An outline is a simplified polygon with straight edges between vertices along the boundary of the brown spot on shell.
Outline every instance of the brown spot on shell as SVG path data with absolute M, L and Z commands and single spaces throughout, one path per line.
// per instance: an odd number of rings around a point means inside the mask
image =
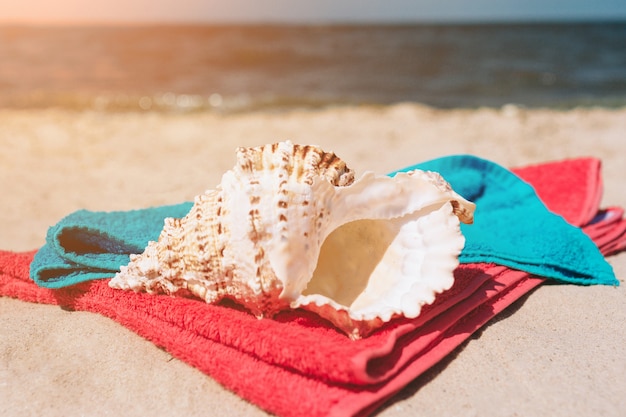
M 265 252 L 263 248 L 261 246 L 255 256 L 255 261 L 257 264 L 261 262 L 263 259 L 265 255 Z
M 326 152 L 317 146 L 292 144 L 291 152 L 284 152 L 280 157 L 281 167 L 274 166 L 274 159 L 263 156 L 269 152 L 275 154 L 281 152 L 280 144 L 274 143 L 254 148 L 239 148 L 238 156 L 247 162 L 239 165 L 243 172 L 247 174 L 251 173 L 253 168 L 257 170 L 266 170 L 283 169 L 286 174 L 304 183 L 311 184 L 314 176 L 321 176 L 336 186 L 343 186 L 351 184 L 354 180 L 354 174 L 341 159 L 331 152 Z M 251 178 L 250 184 L 258 184 L 258 180 Z M 255 161 L 250 165 L 247 161 Z
M 453 209 L 453 213 L 458 217 L 461 222 L 468 224 L 473 224 L 473 212 L 470 211 L 465 207 L 455 200 L 451 200 L 450 203 Z

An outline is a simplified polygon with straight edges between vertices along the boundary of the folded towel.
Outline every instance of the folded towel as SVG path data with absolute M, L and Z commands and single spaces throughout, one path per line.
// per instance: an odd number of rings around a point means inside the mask
M 148 242 L 157 239 L 164 225 L 164 218 L 169 217 L 184 217 L 190 209 L 193 203 L 182 203 L 182 204 L 127 211 L 107 212 L 94 212 L 86 210 L 80 210 L 70 214 L 48 229 L 46 243 L 37 253 L 31 267 L 31 276 L 37 284 L 50 288 L 59 288 L 94 279 L 109 278 L 123 265 L 128 264 L 130 254 L 143 252 Z
M 612 268 L 606 261 L 593 241 L 578 228 L 571 225 L 561 216 L 550 212 L 544 203 L 538 198 L 534 188 L 512 172 L 490 161 L 466 155 L 460 155 L 436 159 L 406 168 L 400 171 L 419 169 L 439 172 L 460 195 L 476 203 L 476 208 L 473 225 L 461 224 L 461 229 L 466 238 L 466 245 L 459 257 L 461 263 L 488 262 L 500 264 L 567 283 L 619 285 Z M 538 174 L 531 166 L 519 171 L 537 184 L 538 191 L 548 195 L 557 200 L 570 220 L 575 221 L 587 219 L 597 211 L 601 187 L 598 160 L 588 158 L 566 162 L 545 164 Z M 580 213 L 570 204 L 576 199 L 572 192 L 572 187 L 585 190 Z M 551 181 L 551 175 L 560 177 L 558 181 Z
M 611 267 L 588 237 L 560 217 L 551 213 L 540 200 L 531 186 L 506 169 L 492 162 L 468 154 L 437 159 L 400 170 L 421 169 L 440 172 L 460 194 L 477 204 L 474 225 L 461 225 L 467 241 L 460 257 L 461 263 L 496 263 L 565 282 L 580 284 L 601 284 L 618 285 Z M 36 255 L 31 268 L 31 276 L 38 285 L 49 288 L 59 288 L 93 279 L 110 277 L 129 261 L 129 253 L 141 253 L 149 241 L 158 239 L 165 217 L 182 217 L 190 210 L 191 202 L 176 205 L 124 212 L 105 213 L 82 210 L 69 215 L 48 231 L 46 243 Z M 553 188 L 546 191 L 568 200 L 569 189 L 574 185 L 585 190 L 583 219 L 597 205 L 599 192 L 599 163 L 591 158 L 567 164 L 570 182 L 559 188 Z M 561 175 L 559 164 L 554 164 L 548 172 L 534 175 Z M 550 182 L 540 178 L 542 190 Z M 553 236 L 550 240 L 543 239 L 547 235 Z M 534 172 L 530 167 L 526 174 Z
M 459 297 L 458 304 L 449 306 L 426 322 L 422 319 L 413 323 L 405 320 L 396 323 L 368 338 L 354 343 L 313 314 L 301 311 L 286 312 L 273 320 L 259 320 L 238 308 L 210 305 L 197 300 L 120 291 L 109 288 L 105 280 L 94 281 L 56 290 L 39 287 L 28 279 L 27 272 L 32 253 L 19 254 L 0 251 L 0 294 L 35 302 L 60 305 L 67 309 L 95 312 L 111 318 L 168 351 L 173 355 L 206 373 L 247 400 L 279 416 L 338 416 L 367 415 L 411 381 L 443 358 L 492 317 L 521 296 L 544 281 L 538 278 L 531 278 L 525 273 L 491 265 L 475 265 L 459 273 Z M 463 283 L 472 284 L 475 276 L 481 285 L 472 292 L 462 287 Z M 289 390 L 276 389 L 288 385 Z
M 588 227 L 585 228 L 585 232 L 595 241 L 603 254 L 608 255 L 626 249 L 626 223 L 622 219 L 624 215 L 624 209 L 617 207 L 610 207 L 599 212 L 591 221 Z
M 539 197 L 546 196 L 560 196 L 556 198 L 551 198 L 543 201 L 549 210 L 560 215 L 569 223 L 573 225 L 588 225 L 596 215 L 600 203 L 603 189 L 601 173 L 601 161 L 594 158 L 579 158 L 563 161 L 550 162 L 513 169 L 516 175 L 532 185 Z M 573 185 L 579 189 L 584 189 L 581 193 L 571 193 L 568 184 Z M 551 177 L 555 175 L 566 178 L 555 180 Z
M 423 315 L 413 320 L 402 319 L 390 323 L 367 339 L 351 341 L 313 314 L 301 311 L 282 312 L 275 320 L 258 320 L 236 306 L 209 305 L 193 299 L 132 293 L 110 289 L 105 281 L 93 281 L 57 290 L 38 287 L 28 277 L 28 265 L 34 253 L 19 254 L 6 252 L 0 254 L 0 294 L 35 302 L 58 304 L 70 309 L 93 311 L 110 317 L 166 349 L 173 355 L 200 369 L 243 397 L 269 411 L 281 416 L 366 415 L 464 341 L 477 329 L 521 296 L 544 281 L 523 272 L 488 264 L 461 265 L 455 272 L 455 285 L 432 305 L 423 310 Z M 578 198 L 571 205 L 582 207 L 589 192 L 596 192 L 582 187 L 572 191 Z M 600 217 L 588 227 L 603 229 L 604 221 L 621 226 L 626 220 Z M 568 183 L 565 177 L 553 176 L 550 181 Z M 547 194 L 541 196 L 549 204 L 555 199 Z M 289 391 L 277 390 L 277 386 L 290 386 Z M 567 171 L 567 162 L 557 167 Z

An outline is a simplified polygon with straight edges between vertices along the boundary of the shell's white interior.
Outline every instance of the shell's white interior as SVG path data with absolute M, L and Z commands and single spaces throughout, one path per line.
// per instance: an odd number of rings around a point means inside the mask
M 449 203 L 436 207 L 431 207 L 425 214 L 424 209 L 398 218 L 374 220 L 370 219 L 353 221 L 340 226 L 327 237 L 322 246 L 315 271 L 297 304 L 305 306 L 313 303 L 317 305 L 329 304 L 338 309 L 346 310 L 354 320 L 369 320 L 377 317 L 387 322 L 395 314 L 401 314 L 407 317 L 417 317 L 422 305 L 433 301 L 437 294 L 449 288 L 453 283 L 453 270 L 458 264 L 457 256 L 465 241 L 459 230 L 459 220 L 453 213 Z
M 381 262 L 390 248 L 399 231 L 395 223 L 387 220 L 379 220 L 365 219 L 347 223 L 334 230 L 323 243 L 317 265 L 312 278 L 303 294 L 305 295 L 318 294 L 329 298 L 341 305 L 355 309 L 363 305 L 364 301 L 357 302 L 364 293 Z

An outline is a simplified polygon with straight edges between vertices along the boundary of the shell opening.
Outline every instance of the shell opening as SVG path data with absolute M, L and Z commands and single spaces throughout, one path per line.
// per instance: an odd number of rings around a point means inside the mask
M 453 282 L 452 271 L 458 264 L 457 256 L 464 243 L 464 239 L 459 229 L 459 220 L 453 213 L 450 203 L 427 210 L 420 210 L 398 218 L 357 220 L 341 225 L 328 235 L 322 245 L 314 273 L 298 303 L 316 311 L 322 304 L 328 304 L 339 310 L 343 310 L 354 320 L 369 320 L 379 318 L 386 322 L 398 313 L 410 317 L 417 317 L 422 305 L 433 301 L 436 294 L 449 288 Z M 410 292 L 417 294 L 421 302 L 405 295 Z
M 357 300 L 362 299 L 370 281 L 375 275 L 376 270 L 398 233 L 392 222 L 388 220 L 379 220 L 365 219 L 347 223 L 334 230 L 326 239 L 321 248 L 316 268 L 303 294 L 304 296 L 316 294 L 326 297 L 340 305 L 352 309 L 359 309 L 359 304 L 363 305 L 363 301 L 357 304 Z

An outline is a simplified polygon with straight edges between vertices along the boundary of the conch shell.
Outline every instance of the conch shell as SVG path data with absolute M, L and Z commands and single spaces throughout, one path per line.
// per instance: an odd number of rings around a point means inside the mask
M 304 146 L 284 142 L 253 148 L 238 148 L 236 166 L 224 174 L 218 187 L 196 197 L 191 211 L 182 219 L 168 218 L 157 242 L 150 242 L 142 255 L 131 255 L 131 260 L 110 282 L 111 287 L 153 293 L 173 294 L 184 289 L 211 304 L 227 298 L 242 304 L 259 317 L 270 316 L 287 308 L 303 308 L 319 314 L 354 339 L 364 337 L 394 317 L 417 318 L 423 305 L 433 302 L 436 295 L 452 286 L 454 269 L 465 241 L 459 227 L 459 220 L 471 224 L 475 205 L 455 193 L 439 174 L 417 170 L 389 177 L 368 172 L 355 182 L 353 172 L 341 159 L 314 146 Z

